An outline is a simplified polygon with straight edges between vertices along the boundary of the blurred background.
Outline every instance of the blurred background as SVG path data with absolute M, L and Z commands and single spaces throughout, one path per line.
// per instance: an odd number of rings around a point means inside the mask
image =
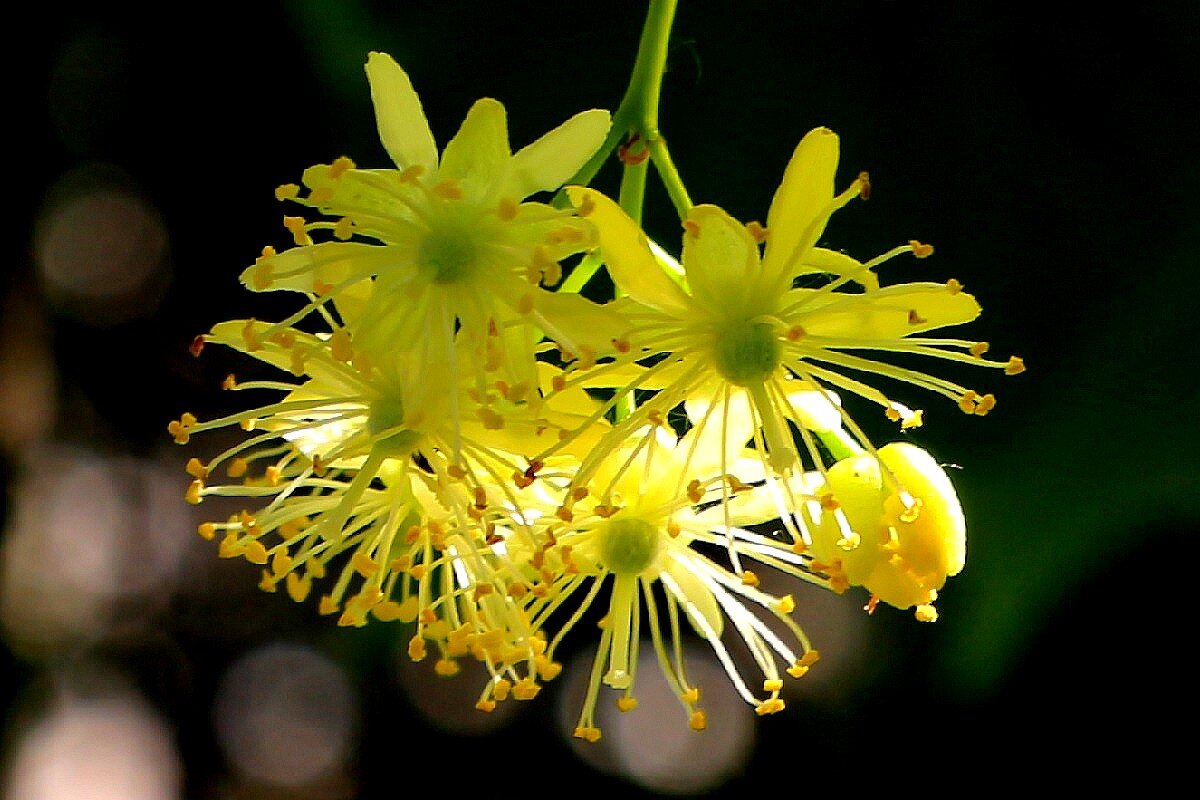
M 642 711 L 602 714 L 603 741 L 587 746 L 569 737 L 593 640 L 576 638 L 566 671 L 535 700 L 483 715 L 472 708 L 480 683 L 468 674 L 448 682 L 403 657 L 404 628 L 388 624 L 340 630 L 312 607 L 258 591 L 256 567 L 222 559 L 194 531 L 204 514 L 183 502 L 186 457 L 222 449 L 213 436 L 176 448 L 165 429 L 180 413 L 219 414 L 221 378 L 245 362 L 214 347 L 194 359 L 191 340 L 225 318 L 279 316 L 287 301 L 244 292 L 236 277 L 264 246 L 289 243 L 272 190 L 313 164 L 349 154 L 361 166 L 384 166 L 362 66 L 369 49 L 390 51 L 410 74 L 441 144 L 478 96 L 505 101 L 516 148 L 586 107 L 616 108 L 630 70 L 646 3 L 292 2 L 180 7 L 169 21 L 134 4 L 45 4 L 10 35 L 7 248 L 0 270 L 0 661 L 5 669 L 0 786 L 10 800 L 382 797 L 429 782 L 457 795 L 616 790 L 628 797 L 675 795 L 730 797 L 763 788 L 937 790 L 956 779 L 1027 782 L 1033 774 L 1085 783 L 1111 764 L 1151 780 L 1169 778 L 1191 746 L 1174 732 L 1196 697 L 1189 653 L 1200 486 L 1197 476 L 1196 263 L 1200 240 L 1200 74 L 1195 62 L 1200 4 L 1176 0 L 1086 7 L 1054 2 L 681 2 L 664 86 L 661 126 L 694 201 L 719 203 L 741 219 L 762 219 L 795 142 L 821 124 L 842 135 L 841 185 L 868 169 L 873 197 L 837 213 L 823 241 L 865 259 L 913 237 L 936 245 L 934 258 L 884 266 L 885 281 L 960 279 L 985 308 L 966 336 L 1025 357 L 1030 371 L 1013 379 L 949 373 L 999 397 L 996 411 L 978 419 L 918 394 L 897 398 L 926 408 L 926 425 L 911 436 L 951 468 L 968 520 L 968 567 L 943 591 L 935 625 L 887 607 L 865 615 L 862 595 L 799 594 L 797 614 L 826 658 L 790 693 L 786 712 L 757 720 L 698 651 L 695 666 L 712 722 L 705 735 L 691 733 L 651 667 L 638 679 Z M 652 175 L 646 226 L 665 245 L 677 247 L 678 222 Z M 615 163 L 595 183 L 615 190 Z

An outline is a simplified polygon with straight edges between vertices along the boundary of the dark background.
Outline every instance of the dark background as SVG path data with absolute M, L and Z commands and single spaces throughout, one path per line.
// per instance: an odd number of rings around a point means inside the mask
M 1200 7 L 1191 1 L 1135 3 L 731 2 L 681 1 L 663 90 L 661 127 L 694 201 L 719 203 L 740 219 L 762 219 L 795 142 L 821 124 L 841 134 L 840 186 L 869 169 L 873 196 L 838 212 L 823 241 L 865 259 L 913 237 L 936 245 L 935 257 L 883 266 L 884 281 L 960 279 L 985 307 L 965 335 L 1024 356 L 1030 371 L 1016 378 L 962 375 L 1000 398 L 988 418 L 969 418 L 933 398 L 909 397 L 928 413 L 914 440 L 957 468 L 953 475 L 968 518 L 968 566 L 942 593 L 939 622 L 926 626 L 891 608 L 861 615 L 857 593 L 808 609 L 816 646 L 840 652 L 829 674 L 775 717 L 756 721 L 754 747 L 709 788 L 710 796 L 733 796 L 764 787 L 857 789 L 873 783 L 926 793 L 1043 775 L 1080 784 L 1119 768 L 1155 781 L 1179 772 L 1195 682 L 1185 643 L 1192 637 L 1197 515 L 1196 253 L 1200 253 L 1200 73 L 1195 64 Z M 513 147 L 522 146 L 582 108 L 615 108 L 626 85 L 645 3 L 300 2 L 142 9 L 120 3 L 46 7 L 18 29 L 7 72 L 6 254 L 0 270 L 0 481 L 4 483 L 3 661 L 15 677 L 0 685 L 7 720 L 2 779 L 14 799 L 72 796 L 17 792 L 39 724 L 64 697 L 124 697 L 164 731 L 178 794 L 185 798 L 391 797 L 424 774 L 448 790 L 508 796 L 599 787 L 638 796 L 664 784 L 629 777 L 608 755 L 582 754 L 563 734 L 554 685 L 503 725 L 484 732 L 447 728 L 426 711 L 431 671 L 412 677 L 396 654 L 406 635 L 386 625 L 343 631 L 305 606 L 258 592 L 254 567 L 217 560 L 182 504 L 188 450 L 172 447 L 164 426 L 186 409 L 205 417 L 221 412 L 220 378 L 243 363 L 231 353 L 188 354 L 191 339 L 222 319 L 280 314 L 283 300 L 245 293 L 236 277 L 265 244 L 287 244 L 272 188 L 344 153 L 363 166 L 384 165 L 362 66 L 369 49 L 389 51 L 412 76 L 440 145 L 451 136 L 473 99 L 491 95 L 507 104 Z M 283 641 L 336 666 L 353 699 L 342 724 L 344 757 L 299 787 L 248 770 L 221 729 L 227 670 L 255 648 Z M 117 491 L 124 500 L 109 539 L 92 541 L 70 527 L 48 546 L 37 536 L 62 507 L 94 521 Z M 646 229 L 668 248 L 678 247 L 674 212 L 651 174 Z M 68 479 L 80 461 L 93 466 L 95 500 Z M 54 616 L 81 590 L 84 624 Z M 86 589 L 92 560 L 115 576 L 106 587 Z M 616 165 L 608 166 L 595 185 L 615 191 Z M 134 581 L 151 563 L 164 567 L 162 579 Z M 121 284 L 126 261 L 145 273 Z M 475 685 L 457 702 L 470 709 Z M 121 545 L 120 559 L 97 551 Z

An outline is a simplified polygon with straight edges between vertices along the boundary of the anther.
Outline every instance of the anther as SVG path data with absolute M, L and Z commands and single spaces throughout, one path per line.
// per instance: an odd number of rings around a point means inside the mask
M 649 148 L 643 144 L 640 150 L 634 153 L 634 146 L 641 143 L 641 135 L 636 133 L 624 143 L 618 147 L 617 155 L 623 164 L 631 166 L 638 165 L 645 161 L 649 155 Z
M 424 174 L 425 170 L 424 166 L 418 164 L 414 164 L 407 167 L 399 173 L 398 178 L 401 183 L 414 183 Z
M 341 156 L 333 161 L 329 170 L 329 177 L 333 180 L 338 180 L 347 171 L 355 168 L 355 164 L 349 157 Z
M 970 347 L 969 351 L 972 356 L 979 358 L 988 351 L 990 346 L 988 342 L 978 342 Z
M 743 585 L 752 587 L 756 587 L 760 584 L 760 580 L 756 574 L 750 570 L 746 570 L 741 573 L 740 578 Z
M 312 190 L 307 198 L 309 202 L 316 204 L 322 204 L 326 203 L 333 198 L 334 192 L 333 187 L 321 186 Z
M 636 709 L 638 705 L 637 699 L 631 696 L 624 696 L 617 698 L 616 703 L 618 709 L 623 712 L 628 712 Z
M 283 226 L 292 234 L 294 241 L 297 246 L 307 246 L 313 243 L 305 228 L 306 221 L 303 217 L 289 216 L 285 216 L 283 219 Z
M 871 193 L 871 185 L 868 171 L 861 171 L 855 180 L 859 187 L 859 195 L 865 200 L 869 200 Z
M 209 474 L 208 468 L 196 457 L 191 457 L 187 463 L 185 469 L 188 474 L 192 475 L 195 479 L 203 480 L 207 478 Z
M 332 356 L 336 360 L 347 363 L 351 361 L 354 353 L 351 341 L 350 335 L 343 327 L 334 332 L 330 337 L 329 342 Z
M 349 240 L 352 236 L 353 232 L 353 223 L 350 217 L 342 217 L 335 225 L 333 234 L 336 239 L 343 241 Z
M 769 230 L 757 221 L 749 221 L 745 226 L 748 232 L 755 241 L 760 244 L 764 243 L 769 238 Z
M 788 340 L 793 342 L 797 341 L 806 334 L 805 328 L 797 324 L 790 327 L 786 332 L 785 336 Z
M 463 198 L 464 192 L 460 184 L 455 179 L 446 179 L 435 185 L 431 190 L 434 195 L 449 200 L 458 200 Z
M 199 357 L 204 349 L 205 340 L 203 335 L 197 335 L 193 340 L 189 346 L 189 351 L 193 357 Z
M 932 604 L 920 604 L 914 610 L 914 615 L 917 620 L 923 622 L 933 622 L 937 620 L 938 614 L 935 608 Z
M 793 612 L 795 608 L 795 602 L 793 596 L 789 594 L 778 598 L 774 604 L 774 610 L 781 614 L 789 614 Z
M 783 681 L 779 679 L 766 679 L 763 683 L 763 691 L 768 692 L 779 692 L 783 687 Z
M 500 200 L 496 213 L 499 218 L 504 221 L 510 221 L 516 218 L 519 208 L 519 204 L 514 198 L 506 197 Z
M 1004 370 L 1006 375 L 1015 375 L 1025 371 L 1026 367 L 1022 358 L 1015 356 L 1011 356 Z
M 879 597 L 873 593 L 866 604 L 864 605 L 863 610 L 869 615 L 873 614 L 877 607 L 879 601 Z
M 688 219 L 683 221 L 682 225 L 688 235 L 692 236 L 694 238 L 699 238 L 701 234 L 701 229 L 698 223 L 690 219 Z
M 237 388 L 237 384 L 235 375 L 231 373 L 226 376 L 222 382 L 221 387 L 222 390 L 233 390 Z
M 916 325 L 923 324 L 929 321 L 928 319 L 921 317 L 916 309 L 910 309 L 908 313 L 908 320 L 909 324 Z
M 913 254 L 917 258 L 925 258 L 933 254 L 935 248 L 931 245 L 922 243 L 916 240 L 910 240 L 908 244 L 912 249 Z
M 978 404 L 974 410 L 975 415 L 983 416 L 990 412 L 996 405 L 996 399 L 993 394 L 989 393 L 982 396 L 979 400 Z
M 957 279 L 951 278 L 946 282 L 946 287 L 950 294 L 955 295 L 962 291 L 963 285 Z
M 698 709 L 693 711 L 689 719 L 689 727 L 693 730 L 698 732 L 707 729 L 707 720 L 704 711 Z
M 274 195 L 276 199 L 281 201 L 286 200 L 294 200 L 299 194 L 300 188 L 297 184 L 291 183 L 278 186 L 275 190 Z

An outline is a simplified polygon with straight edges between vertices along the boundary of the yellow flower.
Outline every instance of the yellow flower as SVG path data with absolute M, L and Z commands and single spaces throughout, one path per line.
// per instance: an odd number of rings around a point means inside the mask
M 680 612 L 713 650 L 739 694 L 761 714 L 782 710 L 782 674 L 803 675 L 818 656 L 792 617 L 793 598 L 776 596 L 759 589 L 756 573 L 741 567 L 744 559 L 826 587 L 829 581 L 809 569 L 808 557 L 739 526 L 761 522 L 770 517 L 744 512 L 734 496 L 759 492 L 732 475 L 750 431 L 749 418 L 703 417 L 681 440 L 662 426 L 645 430 L 608 454 L 586 483 L 566 474 L 570 482 L 560 488 L 567 499 L 562 507 L 544 512 L 545 543 L 533 552 L 510 547 L 513 560 L 526 562 L 536 582 L 528 596 L 527 611 L 535 630 L 558 629 L 549 642 L 542 664 L 556 670 L 555 651 L 595 602 L 605 603 L 602 631 L 575 736 L 593 741 L 600 736 L 593 714 L 603 685 L 622 692 L 616 704 L 625 711 L 636 707 L 634 666 L 644 625 L 666 679 L 677 695 L 691 725 L 699 730 L 705 723 L 699 688 L 690 683 L 682 655 Z M 753 654 L 759 678 L 753 682 L 735 662 L 721 637 L 728 622 Z M 722 547 L 733 557 L 732 569 L 715 559 Z
M 302 176 L 307 195 L 294 183 L 279 188 L 276 196 L 315 209 L 330 219 L 308 222 L 302 217 L 284 217 L 297 246 L 278 254 L 271 248 L 241 275 L 244 285 L 256 291 L 285 289 L 310 293 L 313 302 L 284 323 L 294 322 L 321 304 L 366 281 L 374 282 L 373 301 L 362 310 L 358 328 L 360 343 L 373 348 L 406 349 L 446 361 L 458 330 L 481 372 L 503 370 L 498 377 L 511 383 L 534 380 L 534 349 L 543 332 L 574 353 L 607 341 L 605 325 L 595 326 L 604 313 L 579 295 L 550 293 L 538 284 L 555 285 L 561 276 L 560 259 L 592 245 L 592 228 L 569 211 L 522 199 L 555 188 L 575 172 L 602 142 L 610 125 L 609 113 L 594 109 L 580 113 L 515 154 L 510 151 L 504 105 L 488 97 L 477 101 L 440 155 L 410 79 L 389 55 L 371 52 L 366 65 L 381 140 L 397 169 L 360 170 L 347 158 L 309 168 Z M 315 243 L 312 233 L 329 231 L 334 239 Z
M 754 440 L 766 474 L 776 479 L 805 470 L 792 427 L 810 456 L 809 468 L 824 469 L 821 444 L 839 456 L 871 448 L 866 436 L 842 408 L 833 390 L 842 390 L 876 402 L 905 429 L 920 424 L 922 416 L 864 380 L 874 375 L 924 388 L 949 397 L 968 413 L 986 414 L 996 401 L 948 380 L 885 360 L 891 354 L 917 355 L 1019 372 L 1023 367 L 1019 358 L 1000 363 L 982 358 L 987 343 L 923 336 L 930 330 L 972 321 L 981 308 L 957 281 L 906 283 L 880 288 L 873 269 L 901 252 L 926 257 L 933 249 L 914 241 L 864 263 L 816 245 L 831 214 L 869 187 L 863 174 L 844 192 L 833 194 L 839 140 L 823 127 L 807 134 L 797 147 L 770 208 L 766 229 L 754 222 L 744 226 L 715 205 L 695 206 L 685 219 L 681 265 L 673 263 L 612 200 L 589 188 L 567 189 L 580 214 L 598 226 L 601 255 L 617 286 L 637 304 L 627 315 L 629 354 L 589 370 L 580 370 L 562 385 L 610 386 L 620 395 L 636 389 L 657 391 L 600 443 L 597 453 L 620 442 L 632 430 L 692 399 L 721 405 L 720 417 L 730 418 L 729 402 L 749 402 L 756 425 Z M 797 498 L 787 498 L 785 520 L 795 541 L 809 540 Z
M 965 519 L 955 491 L 943 468 L 925 451 L 906 442 L 888 444 L 878 450 L 878 459 L 861 455 L 842 460 L 828 469 L 826 486 L 815 491 L 831 493 L 837 502 L 826 507 L 813 534 L 812 551 L 817 567 L 845 584 L 863 587 L 872 594 L 872 604 L 879 600 L 902 609 L 915 606 L 917 618 L 927 622 L 937 618 L 933 603 L 948 577 L 960 573 L 965 563 Z
M 418 364 L 412 355 L 359 348 L 353 325 L 370 299 L 370 285 L 347 291 L 332 309 L 329 333 L 315 334 L 250 319 L 218 323 L 203 341 L 226 345 L 297 376 L 302 381 L 225 379 L 225 389 L 286 392 L 278 401 L 205 422 L 187 413 L 168 427 L 178 443 L 186 443 L 193 434 L 240 424 L 251 435 L 206 463 L 194 457 L 187 466 L 194 479 L 186 496 L 195 504 L 209 497 L 244 498 L 248 505 L 225 520 L 203 523 L 198 532 L 209 540 L 221 535 L 220 556 L 241 557 L 264 567 L 260 587 L 274 592 L 280 583 L 299 603 L 328 572 L 337 576 L 318 604 L 322 614 L 339 613 L 338 624 L 360 626 L 371 616 L 417 623 L 409 654 L 423 659 L 427 640 L 441 649 L 438 672 L 452 675 L 456 657 L 469 654 L 484 662 L 494 677 L 489 692 L 504 684 L 529 685 L 539 644 L 518 602 L 522 577 L 495 546 L 504 539 L 534 543 L 532 527 L 518 513 L 524 503 L 513 483 L 537 472 L 519 452 L 578 424 L 593 404 L 580 391 L 566 403 L 541 401 L 541 387 L 511 387 L 482 395 L 452 365 L 430 361 Z

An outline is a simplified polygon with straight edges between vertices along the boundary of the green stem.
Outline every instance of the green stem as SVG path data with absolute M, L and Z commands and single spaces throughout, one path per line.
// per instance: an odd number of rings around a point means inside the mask
M 833 430 L 820 432 L 815 432 L 822 443 L 830 452 L 835 461 L 840 461 L 846 458 L 861 456 L 865 453 L 864 448 L 855 441 L 846 430 L 839 427 Z
M 670 155 L 665 139 L 658 133 L 648 140 L 651 158 L 681 221 L 685 219 L 693 205 L 680 176 Z

